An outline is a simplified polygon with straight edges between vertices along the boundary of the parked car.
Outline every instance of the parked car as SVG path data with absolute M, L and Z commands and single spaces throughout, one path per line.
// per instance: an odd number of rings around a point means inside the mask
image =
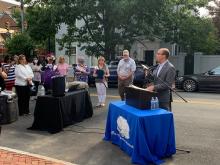
M 181 89 L 182 89 L 187 92 L 193 92 L 198 90 L 203 91 L 207 90 L 210 91 L 220 91 L 220 66 L 217 67 L 204 73 L 200 74 L 187 75 L 183 76 L 177 77 L 176 82 L 176 88 Z
M 119 61 L 112 61 L 108 66 L 110 74 L 110 78 L 109 76 L 108 81 L 109 86 L 117 86 L 118 82 L 117 68 L 118 62 Z M 137 68 L 136 66 L 136 70 L 134 74 L 134 79 L 133 84 L 138 86 L 141 87 L 145 84 L 145 74 L 143 68 L 140 64 L 141 63 L 136 62 Z M 93 76 L 94 67 L 91 67 L 90 70 L 89 80 L 88 82 L 90 86 L 95 84 L 95 78 Z

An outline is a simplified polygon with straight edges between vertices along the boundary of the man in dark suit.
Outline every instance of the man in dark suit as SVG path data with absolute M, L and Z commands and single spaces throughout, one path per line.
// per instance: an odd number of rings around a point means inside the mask
M 172 95 L 171 91 L 169 87 L 173 88 L 172 87 L 175 81 L 175 74 L 176 74 L 174 66 L 170 63 L 168 59 L 170 54 L 169 50 L 165 48 L 160 48 L 162 49 L 159 49 L 156 55 L 156 60 L 158 64 L 157 68 L 153 71 L 153 75 L 154 79 L 153 84 L 147 87 L 147 90 L 152 91 L 154 91 L 158 93 L 159 107 L 166 110 L 171 111 L 171 107 Z

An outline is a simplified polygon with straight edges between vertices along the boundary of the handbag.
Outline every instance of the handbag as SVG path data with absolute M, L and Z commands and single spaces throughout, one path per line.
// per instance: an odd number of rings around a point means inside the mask
M 30 96 L 36 96 L 37 95 L 36 91 L 37 92 L 36 86 L 35 85 L 31 85 L 29 86 L 30 90 Z
M 103 81 L 104 86 L 107 88 L 108 88 L 108 82 L 107 81 Z

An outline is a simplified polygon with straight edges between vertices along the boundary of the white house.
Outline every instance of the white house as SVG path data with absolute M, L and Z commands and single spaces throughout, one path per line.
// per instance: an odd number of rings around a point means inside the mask
M 130 51 L 131 57 L 137 60 L 144 61 L 149 65 L 153 65 L 155 61 L 154 55 L 159 48 L 164 47 L 168 48 L 171 52 L 171 55 L 176 55 L 178 54 L 177 49 L 175 43 L 174 45 L 168 44 L 170 43 L 165 43 L 158 39 L 155 39 L 155 41 L 143 40 L 134 42 L 132 46 Z M 95 57 L 87 56 L 84 50 L 83 49 L 82 51 L 80 46 L 79 48 L 77 43 L 72 43 L 71 51 L 71 55 L 72 56 L 68 57 L 68 53 L 66 48 L 61 49 L 60 45 L 56 42 L 56 56 L 65 55 L 66 59 L 69 63 L 69 64 L 73 64 L 77 63 L 77 59 L 79 56 L 83 56 L 85 58 L 86 64 L 90 66 L 95 65 L 97 64 L 97 60 Z M 63 34 L 67 34 L 67 27 L 65 24 L 61 24 L 60 28 L 57 34 L 56 35 L 56 39 L 58 39 L 62 38 Z M 121 54 L 123 50 L 123 46 L 117 46 L 116 51 L 117 55 Z M 82 26 L 82 21 L 76 21 L 76 23 L 78 27 Z
M 95 65 L 96 58 L 95 57 L 87 56 L 84 50 L 81 50 L 81 46 L 80 48 L 77 43 L 72 43 L 71 50 L 70 48 L 71 55 L 69 58 L 68 53 L 68 52 L 66 48 L 63 48 L 63 50 L 56 40 L 55 47 L 56 48 L 55 53 L 56 57 L 63 56 L 65 56 L 66 61 L 70 64 L 76 64 L 77 62 L 77 58 L 81 56 L 82 57 L 85 59 L 85 63 L 89 66 Z M 60 26 L 60 28 L 57 33 L 55 37 L 56 39 L 60 39 L 64 36 L 63 35 L 67 33 L 67 25 L 63 23 Z M 78 25 L 79 27 L 81 24 L 81 22 L 77 21 L 76 22 Z

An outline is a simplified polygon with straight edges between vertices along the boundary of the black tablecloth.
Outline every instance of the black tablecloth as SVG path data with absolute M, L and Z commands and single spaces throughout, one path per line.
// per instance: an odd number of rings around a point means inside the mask
M 68 93 L 65 96 L 61 97 L 54 97 L 49 95 L 47 96 L 39 96 L 37 99 L 34 115 L 34 121 L 32 127 L 28 129 L 39 130 L 45 130 L 51 133 L 56 133 L 60 131 L 66 126 L 79 122 L 86 118 L 92 117 L 93 113 L 92 103 L 91 102 L 89 94 L 87 90 L 79 90 L 81 91 L 76 91 Z

